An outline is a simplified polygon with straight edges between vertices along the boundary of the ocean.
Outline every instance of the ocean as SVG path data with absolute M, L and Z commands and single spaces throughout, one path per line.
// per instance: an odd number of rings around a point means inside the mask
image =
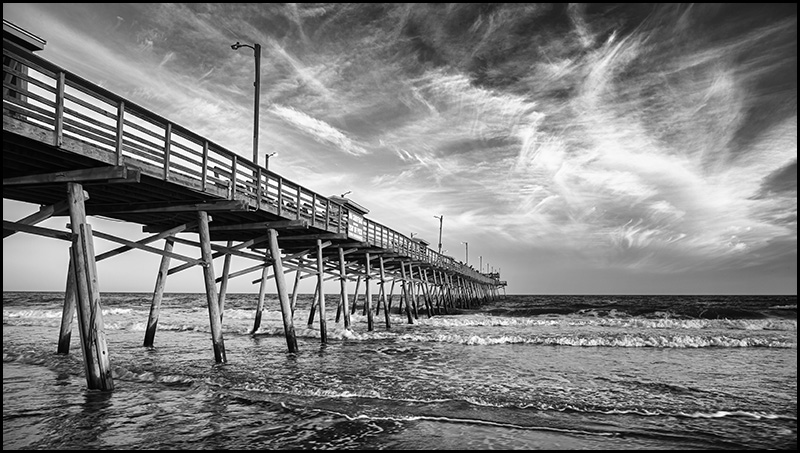
M 294 321 L 300 351 L 288 354 L 277 297 L 269 295 L 260 330 L 251 335 L 257 294 L 227 294 L 222 326 L 228 363 L 215 364 L 204 294 L 165 294 L 154 348 L 142 347 L 151 297 L 148 293 L 102 293 L 101 300 L 115 388 L 112 392 L 87 390 L 76 326 L 69 355 L 56 355 L 63 292 L 3 292 L 3 449 L 721 449 L 797 449 L 797 296 L 591 296 L 508 295 L 475 308 L 429 317 L 422 310 L 412 326 L 394 307 L 388 331 L 381 314 L 375 317 L 375 331 L 369 332 L 360 299 L 350 331 L 335 321 L 337 295 L 326 296 L 328 344 L 320 344 L 318 321 L 307 327 L 311 295 L 301 295 Z

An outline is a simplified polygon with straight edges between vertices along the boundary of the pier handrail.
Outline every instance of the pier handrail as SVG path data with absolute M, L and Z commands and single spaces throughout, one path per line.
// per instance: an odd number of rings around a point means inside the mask
M 112 164 L 132 164 L 146 175 L 177 183 L 213 196 L 246 201 L 254 210 L 263 210 L 282 217 L 308 221 L 309 226 L 335 233 L 347 233 L 347 217 L 359 214 L 344 205 L 270 171 L 200 135 L 11 43 L 4 40 L 3 114 L 52 131 L 52 146 L 65 146 L 64 137 L 92 144 L 105 152 L 92 156 Z M 499 284 L 499 279 L 479 272 L 466 265 L 422 245 L 397 231 L 369 219 L 365 219 L 365 239 L 370 245 L 393 251 L 419 262 L 438 267 L 482 283 Z

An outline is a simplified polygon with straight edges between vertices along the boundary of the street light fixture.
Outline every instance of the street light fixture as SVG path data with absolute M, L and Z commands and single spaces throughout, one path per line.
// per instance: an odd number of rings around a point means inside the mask
M 464 241 L 460 243 L 465 245 L 465 264 L 468 265 L 468 242 Z
M 277 154 L 277 152 L 273 152 L 265 155 L 265 168 L 268 172 L 269 170 L 269 158 Z
M 248 47 L 254 50 L 255 62 L 255 80 L 254 85 L 255 89 L 254 112 L 253 145 L 253 163 L 258 165 L 258 146 L 259 124 L 260 85 L 260 71 L 261 49 L 260 44 L 249 45 L 247 44 L 241 44 L 237 41 L 235 44 L 231 45 L 232 50 L 237 50 L 242 47 Z
M 443 215 L 437 216 L 435 214 L 434 218 L 438 218 L 440 221 L 439 234 L 438 253 L 441 254 L 442 252 L 442 233 Z

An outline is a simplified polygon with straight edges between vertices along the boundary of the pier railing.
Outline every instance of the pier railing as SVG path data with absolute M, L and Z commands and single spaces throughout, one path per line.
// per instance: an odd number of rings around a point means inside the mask
M 363 231 L 355 231 L 353 220 L 362 216 L 345 206 L 266 169 L 239 155 L 173 122 L 10 43 L 3 43 L 3 115 L 33 124 L 49 131 L 40 140 L 58 147 L 66 147 L 65 137 L 93 145 L 98 151 L 96 158 L 115 165 L 132 165 L 148 176 L 176 183 L 216 197 L 246 201 L 253 210 L 262 210 L 287 219 L 304 220 L 311 227 L 334 233 L 340 233 L 420 262 L 460 274 L 465 277 L 484 283 L 497 283 L 497 279 L 491 278 L 452 258 L 438 253 L 383 225 L 368 219 L 363 219 Z

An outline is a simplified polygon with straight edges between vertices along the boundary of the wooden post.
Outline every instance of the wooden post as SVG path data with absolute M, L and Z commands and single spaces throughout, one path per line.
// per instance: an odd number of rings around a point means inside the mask
M 339 300 L 337 304 L 337 308 L 335 318 L 335 323 L 339 324 L 340 318 L 341 320 L 342 309 L 344 305 L 344 301 L 342 296 L 342 292 L 340 290 L 340 295 Z M 341 280 L 341 277 L 338 279 Z
M 351 309 L 351 314 L 355 314 L 356 310 L 357 300 L 358 296 L 358 292 L 361 280 L 361 275 L 358 275 L 357 277 L 353 301 Z
M 320 337 L 323 344 L 327 343 L 327 330 L 326 323 L 325 300 L 324 289 L 323 287 L 324 273 L 322 251 L 323 248 L 321 239 L 317 239 L 317 264 L 318 286 L 319 305 L 320 317 Z M 314 215 L 312 211 L 312 219 Z
M 440 274 L 440 280 L 441 296 L 444 309 L 446 314 L 448 313 L 448 308 L 452 308 L 450 304 L 449 293 L 449 289 L 446 272 L 442 271 Z
M 222 319 L 224 312 L 224 302 L 225 300 L 228 282 L 228 277 L 230 268 L 230 264 L 232 256 L 231 254 L 226 252 L 224 259 L 223 266 L 223 272 L 218 297 L 218 303 L 219 307 L 220 319 Z M 233 244 L 233 242 L 229 240 L 226 247 L 231 248 Z
M 409 291 L 411 302 L 411 307 L 412 305 L 414 319 L 418 319 L 418 307 L 416 293 L 414 287 L 413 267 L 409 262 Z
M 143 346 L 146 347 L 153 347 L 155 334 L 157 329 L 158 320 L 160 313 L 160 307 L 162 300 L 170 263 L 171 257 L 166 254 L 162 255 L 159 269 L 155 285 Z M 174 241 L 171 237 L 165 238 L 164 252 L 171 253 L 174 245 Z
M 401 266 L 402 288 L 403 298 L 405 302 L 405 306 L 408 322 L 408 324 L 413 324 L 412 312 L 408 295 L 408 285 L 404 263 L 401 262 Z
M 439 296 L 439 300 L 441 303 L 442 308 L 445 314 L 449 314 L 448 305 L 447 294 L 447 290 L 445 278 L 445 274 L 443 272 L 439 272 L 439 282 L 438 286 Z
M 365 304 L 365 308 L 367 312 L 368 331 L 374 331 L 374 322 L 372 309 L 371 304 L 371 297 L 370 282 L 371 278 L 370 271 L 371 271 L 370 256 L 369 252 L 365 253 L 366 262 L 366 266 L 365 287 L 366 288 L 365 295 L 366 299 Z
M 289 300 L 284 277 L 281 255 L 277 240 L 278 232 L 273 229 L 268 229 L 270 249 L 277 291 L 281 304 L 281 308 L 284 326 L 285 335 L 289 352 L 294 353 L 298 351 L 297 343 L 292 321 L 292 310 Z
M 457 306 L 457 301 L 455 287 L 453 281 L 452 274 L 444 274 L 448 282 L 447 289 L 449 298 L 451 305 L 451 307 L 456 308 Z
M 454 274 L 452 277 L 453 282 L 453 286 L 456 297 L 456 303 L 459 308 L 466 308 L 464 303 L 463 292 L 460 279 L 458 275 Z
M 71 229 L 77 236 L 71 248 L 71 258 L 74 265 L 76 286 L 78 320 L 88 389 L 110 390 L 114 388 L 103 322 L 91 226 L 86 222 L 85 197 L 82 185 L 77 183 L 67 183 L 68 199 L 70 210 Z
M 65 80 L 65 73 L 59 70 L 56 85 L 56 95 L 55 97 L 56 105 L 54 135 L 54 140 L 53 145 L 57 147 L 61 147 L 63 143 L 63 122 L 65 98 L 64 94 L 66 85 Z M 121 165 L 121 151 L 119 151 L 118 156 L 117 165 Z M 119 127 L 118 132 L 121 136 L 121 127 Z
M 422 269 L 422 280 L 423 278 L 422 286 L 424 293 L 424 297 L 428 318 L 431 318 L 433 313 L 433 305 L 430 293 L 430 290 L 428 282 L 427 269 Z
M 203 211 L 198 211 L 199 229 L 199 237 L 201 252 L 201 256 L 204 262 L 203 266 L 204 282 L 205 286 L 214 354 L 216 363 L 226 363 L 226 356 L 222 331 L 218 300 L 216 292 L 216 285 L 213 264 L 213 256 L 210 241 L 210 233 L 208 224 L 209 220 L 207 212 Z
M 66 287 L 64 304 L 62 312 L 62 316 L 57 354 L 68 354 L 70 346 L 73 319 L 75 315 L 76 307 L 76 286 L 74 261 L 70 256 Z
M 262 274 L 259 289 L 257 308 L 255 315 L 254 325 L 251 334 L 253 334 L 259 329 L 261 322 L 262 314 L 265 304 L 266 287 L 266 283 L 268 278 L 268 271 L 269 267 L 266 261 L 262 270 Z
M 348 297 L 346 285 L 346 266 L 343 248 L 338 248 L 339 258 L 341 294 L 342 309 L 344 313 L 344 325 L 345 329 L 350 329 L 351 320 L 348 308 Z M 338 320 L 338 311 L 337 313 L 337 322 Z
M 312 327 L 318 302 L 319 286 L 319 282 L 315 286 L 315 290 L 312 297 L 308 321 L 307 322 L 308 327 L 310 328 Z
M 116 165 L 120 166 L 123 165 L 123 147 L 125 108 L 125 103 L 121 99 L 118 104 L 116 130 L 116 142 L 115 146 L 116 160 Z M 63 116 L 63 87 L 60 93 L 62 98 L 61 107 L 61 113 Z M 63 78 L 65 74 L 61 73 L 60 76 Z M 60 146 L 60 142 L 59 144 L 56 146 Z
M 396 281 L 396 278 L 393 277 L 389 293 L 387 309 L 387 311 L 390 311 L 391 309 L 392 302 L 394 289 Z
M 382 303 L 383 305 L 386 328 L 390 330 L 390 314 L 388 306 L 387 299 L 385 291 L 385 272 L 384 261 L 383 256 L 379 257 L 380 274 L 381 300 L 378 301 L 378 307 Z
M 300 267 L 296 270 L 295 278 L 291 300 L 291 310 L 292 316 L 295 311 L 298 293 L 297 291 L 301 277 L 301 272 L 300 268 L 304 267 L 304 259 L 299 259 Z

